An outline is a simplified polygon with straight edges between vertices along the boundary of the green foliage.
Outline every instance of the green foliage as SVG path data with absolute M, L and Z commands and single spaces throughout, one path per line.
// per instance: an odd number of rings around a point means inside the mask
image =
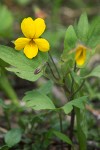
M 83 43 L 86 44 L 88 42 L 89 38 L 89 25 L 87 15 L 88 14 L 84 13 L 80 16 L 78 23 L 75 28 L 74 28 L 71 24 L 68 28 L 65 35 L 64 44 L 64 48 L 61 59 L 62 59 L 63 63 L 62 61 L 62 67 L 61 65 L 62 71 L 63 72 L 69 70 L 71 67 L 72 69 L 73 64 L 75 61 L 75 49 L 78 43 L 79 41 L 79 43 Z M 88 57 L 89 60 L 90 56 L 90 54 Z M 65 76 L 65 73 L 62 74 Z
M 85 42 L 86 42 L 88 38 L 89 26 L 87 15 L 88 14 L 84 13 L 80 16 L 79 21 L 77 27 L 77 34 L 80 41 Z
M 29 91 L 30 92 L 26 92 L 26 94 L 23 99 L 26 103 L 26 106 L 29 107 L 33 108 L 35 110 L 50 109 L 55 109 L 55 107 L 53 103 L 49 97 L 46 95 L 50 93 L 53 85 L 53 82 L 52 81 L 48 81 L 43 85 L 39 88 L 40 89 Z
M 65 60 L 71 58 L 69 59 L 73 59 L 71 54 L 71 57 L 70 55 L 70 51 L 74 49 L 76 45 L 77 40 L 78 40 L 74 29 L 72 25 L 70 25 L 67 30 L 65 35 L 64 44 L 64 50 L 62 55 L 62 59 Z
M 84 97 L 80 97 L 76 99 L 72 100 L 63 106 L 62 109 L 64 110 L 65 114 L 67 114 L 71 112 L 73 108 L 73 106 L 74 106 L 80 109 L 84 109 L 84 103 L 86 102 L 87 98 L 87 96 L 82 96 Z
M 84 77 L 85 78 L 93 77 L 97 77 L 100 78 L 100 65 L 99 65 L 93 69 L 89 74 Z
M 18 128 L 14 128 L 16 129 L 12 129 L 6 133 L 5 138 L 5 143 L 6 143 L 8 147 L 12 147 L 18 143 L 20 142 L 22 134 L 22 130 Z
M 100 44 L 100 16 L 98 16 L 94 18 L 91 23 L 89 29 L 88 39 L 87 44 L 89 47 L 94 48 L 99 44 Z
M 53 131 L 54 135 L 55 135 L 61 140 L 64 142 L 68 143 L 68 144 L 72 145 L 72 143 L 68 136 L 67 136 L 64 134 L 58 131 Z
M 79 42 L 85 44 L 86 44 L 87 48 L 89 45 L 89 48 L 95 48 L 100 42 L 100 28 L 99 21 L 100 23 L 100 18 L 99 16 L 93 20 L 91 24 L 89 26 L 87 15 L 88 14 L 84 13 L 80 16 L 78 23 L 74 29 L 72 25 L 71 24 L 68 28 L 65 35 L 64 44 L 64 48 L 62 56 L 62 60 L 68 62 L 66 67 L 67 69 L 69 65 L 70 67 L 74 64 L 72 63 L 74 60 L 75 52 L 74 50 L 78 43 Z M 89 55 L 88 60 L 90 57 Z M 72 61 L 69 60 L 71 59 Z
M 92 99 L 98 99 L 99 100 L 100 99 L 100 93 L 98 87 L 96 86 L 96 88 L 94 88 L 94 84 L 93 85 L 90 85 L 90 83 L 88 81 L 85 82 L 85 89 L 86 89 L 86 91 L 88 92 L 89 98 L 91 101 Z M 98 84 L 98 81 L 99 79 L 97 81 Z M 96 85 L 97 85 L 97 84 Z
M 61 56 L 61 72 L 63 76 L 66 76 L 66 72 L 70 71 L 70 70 L 73 65 L 75 61 L 74 59 L 75 55 L 75 51 L 74 53 L 76 45 L 78 41 L 78 39 L 76 35 L 75 31 L 72 25 L 70 25 L 67 30 L 65 35 L 64 44 L 64 48 L 63 52 Z
M 8 70 L 15 73 L 15 74 L 21 78 L 31 81 L 33 81 L 37 80 L 41 75 L 42 77 L 43 71 L 39 72 L 41 73 L 35 74 L 34 73 L 34 72 L 39 66 L 40 70 L 42 66 L 43 67 L 42 65 L 47 61 L 47 57 L 48 58 L 46 53 L 42 53 L 40 52 L 37 57 L 31 60 L 30 60 L 24 56 L 25 55 L 21 52 L 19 52 L 12 48 L 6 46 L 0 45 L 0 58 L 6 62 L 13 66 L 14 67 L 10 67 L 6 69 Z
M 85 75 L 81 74 L 80 76 L 73 72 L 71 69 L 75 61 L 75 49 L 78 43 L 78 40 L 81 43 L 85 44 L 87 48 L 86 56 L 86 60 L 84 66 L 82 66 L 81 70 L 79 71 L 83 70 L 84 67 L 86 71 L 87 70 L 86 66 L 91 56 L 94 54 L 96 45 L 100 43 L 100 27 L 99 23 L 100 21 L 100 17 L 96 17 L 89 25 L 87 15 L 86 13 L 83 13 L 80 17 L 78 22 L 74 28 L 73 27 L 72 25 L 68 27 L 67 31 L 66 32 L 64 43 L 64 48 L 61 59 L 62 59 L 61 66 L 61 70 L 63 78 L 65 78 L 67 72 L 71 72 L 72 75 L 75 81 L 79 86 L 82 78 L 81 77 L 81 76 L 86 78 L 92 76 L 100 77 L 99 72 L 99 67 L 91 73 L 88 76 L 88 71 L 85 72 Z M 90 51 L 90 48 L 95 48 L 91 50 L 93 51 Z M 92 73 L 95 71 L 97 73 Z M 71 107 L 68 108 L 71 109 Z M 67 83 L 68 85 L 68 80 Z M 68 76 L 67 77 L 68 79 Z
M 9 66 L 9 64 L 8 64 L 2 60 L 0 58 L 0 67 L 4 68 L 5 67 Z
M 0 5 L 0 36 L 9 37 L 11 35 L 12 31 L 13 20 L 13 16 L 11 12 L 10 13 L 10 9 L 9 11 L 8 8 L 4 5 Z
M 80 85 L 82 78 L 73 71 L 71 73 L 74 80 L 78 85 Z
M 27 92 L 25 97 L 22 99 L 26 102 L 26 106 L 29 107 L 33 108 L 35 110 L 50 109 L 52 110 L 56 108 L 55 107 L 53 103 L 49 97 L 43 93 L 37 90 L 32 90 L 34 91 Z
M 5 74 L 2 73 L 5 67 L 9 71 L 13 72 L 18 76 L 23 79 L 30 81 L 35 81 L 40 78 L 45 70 L 47 60 L 50 68 L 46 70 L 47 77 L 51 79 L 42 86 L 36 89 L 28 92 L 27 91 L 23 99 L 26 105 L 25 106 L 32 109 L 26 113 L 25 112 L 25 107 L 13 107 L 13 110 L 16 111 L 18 122 L 20 127 L 19 129 L 12 129 L 6 133 L 4 140 L 6 144 L 0 148 L 1 150 L 5 150 L 12 149 L 13 146 L 16 146 L 15 149 L 19 149 L 21 139 L 22 135 L 22 131 L 20 128 L 24 128 L 25 132 L 22 139 L 23 145 L 23 149 L 27 150 L 30 149 L 48 149 L 48 147 L 52 145 L 51 139 L 54 135 L 65 143 L 66 143 L 73 148 L 72 138 L 67 137 L 68 133 L 74 132 L 74 120 L 71 114 L 71 123 L 69 126 L 69 120 L 66 127 L 66 123 L 65 114 L 70 114 L 74 108 L 75 115 L 77 124 L 75 127 L 75 131 L 76 139 L 74 135 L 76 141 L 78 140 L 80 150 L 85 150 L 87 149 L 86 145 L 87 131 L 85 111 L 85 105 L 87 101 L 87 96 L 81 96 L 87 94 L 85 93 L 89 93 L 94 96 L 93 90 L 88 86 L 87 81 L 85 85 L 88 89 L 83 88 L 81 91 L 81 85 L 83 80 L 86 81 L 90 77 L 100 77 L 100 65 L 95 68 L 89 73 L 88 69 L 86 64 L 90 57 L 88 49 L 89 51 L 92 47 L 93 49 L 91 52 L 93 56 L 95 49 L 100 40 L 100 26 L 99 24 L 100 20 L 99 16 L 90 24 L 88 23 L 88 19 L 86 13 L 83 13 L 80 17 L 78 22 L 74 28 L 71 24 L 67 29 L 64 41 L 64 49 L 61 58 L 60 62 L 61 68 L 59 66 L 59 62 L 56 67 L 56 59 L 54 59 L 54 63 L 51 63 L 52 59 L 48 61 L 48 54 L 40 52 L 36 57 L 31 60 L 24 55 L 22 51 L 17 51 L 13 48 L 8 47 L 6 46 L 0 45 L 0 81 L 1 85 L 6 85 L 6 89 L 10 89 L 7 85 L 8 81 L 5 77 Z M 56 29 L 55 23 L 53 30 L 47 31 L 44 35 L 50 42 L 51 49 L 56 49 L 57 51 L 53 50 L 53 54 L 57 57 L 60 53 L 59 48 L 61 45 L 60 41 L 63 37 L 66 28 L 62 28 L 58 25 Z M 10 30 L 14 19 L 6 7 L 0 6 L 1 13 L 0 14 L 0 21 L 1 25 L 0 34 L 4 36 L 7 33 L 5 32 Z M 87 47 L 87 53 L 86 51 L 87 58 L 84 65 L 79 68 L 75 64 L 75 51 L 78 43 L 81 43 Z M 53 81 L 55 81 L 55 87 L 58 86 L 57 91 L 65 92 L 66 99 L 70 100 L 63 106 L 59 106 L 59 108 L 56 108 L 52 100 L 55 99 L 58 107 L 59 102 L 58 101 L 59 98 L 52 94 Z M 7 127 L 10 128 L 12 124 L 10 126 L 10 119 L 9 115 L 11 110 L 10 109 L 11 105 L 9 105 L 9 110 L 5 103 L 0 98 L 0 107 L 2 107 L 4 114 L 7 119 Z M 57 1 L 57 0 L 55 2 L 52 19 L 53 22 L 59 22 L 58 18 L 57 13 L 61 4 L 61 0 Z M 28 4 L 32 1 L 24 0 L 16 0 L 19 4 L 23 6 Z M 67 132 L 67 135 L 64 134 L 67 128 L 69 129 L 73 126 L 73 130 Z M 57 75 L 57 72 L 61 72 L 59 78 L 57 78 L 53 75 Z M 46 110 L 40 113 L 32 110 Z M 56 129 L 47 131 L 50 128 Z M 46 125 L 44 129 L 44 121 Z M 63 126 L 63 133 L 61 133 L 62 129 Z M 61 104 L 63 100 L 61 97 Z M 61 115 L 59 112 L 61 109 Z M 55 113 L 59 113 L 59 116 Z M 55 21 L 55 16 L 57 17 Z M 58 129 L 60 131 L 55 131 Z M 50 26 L 53 27 L 53 25 Z

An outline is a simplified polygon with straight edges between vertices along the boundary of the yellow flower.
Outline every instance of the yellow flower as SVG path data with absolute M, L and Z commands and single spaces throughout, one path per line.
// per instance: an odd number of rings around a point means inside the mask
M 34 20 L 30 17 L 29 17 L 27 18 L 26 18 L 22 21 L 21 26 L 22 33 L 23 33 L 25 37 L 21 37 L 14 41 L 15 47 L 16 50 L 20 50 L 24 49 L 24 54 L 30 59 L 31 59 L 37 55 L 38 54 L 38 50 L 43 51 L 41 52 L 46 52 L 48 51 L 50 47 L 49 43 L 46 39 L 40 38 L 39 38 L 44 31 L 46 27 L 44 20 L 42 18 L 38 18 Z
M 86 47 L 82 45 L 78 45 L 78 47 L 76 49 L 75 60 L 77 65 L 80 66 L 84 65 L 86 58 Z

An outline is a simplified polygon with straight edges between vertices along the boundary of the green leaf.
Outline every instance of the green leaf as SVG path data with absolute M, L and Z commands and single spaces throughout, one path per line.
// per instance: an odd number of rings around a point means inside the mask
M 65 114 L 67 114 L 71 112 L 73 108 L 73 106 L 74 106 L 80 109 L 84 109 L 84 102 L 86 102 L 87 98 L 87 96 L 82 96 L 84 97 L 80 97 L 69 102 L 62 107 L 63 111 L 64 109 Z
M 39 68 L 41 67 L 42 68 L 44 64 L 47 60 L 48 59 L 47 54 L 48 53 L 44 53 L 40 52 L 38 54 L 38 56 L 37 56 L 31 60 L 26 57 L 23 53 L 24 52 L 19 51 L 21 52 L 14 50 L 16 49 L 11 48 L 6 46 L 0 45 L 0 58 L 4 61 L 13 66 L 13 67 L 8 68 L 6 69 L 15 73 L 15 74 L 21 78 L 31 81 L 36 81 L 41 75 L 42 77 L 43 72 L 41 71 L 40 73 L 36 74 L 34 74 L 34 72 L 39 66 Z
M 72 142 L 69 138 L 69 137 L 62 133 L 58 131 L 53 131 L 53 132 L 58 138 L 64 142 L 68 143 L 68 144 L 72 145 Z
M 22 134 L 22 130 L 18 128 L 14 129 L 12 129 L 6 133 L 5 138 L 4 137 L 5 143 L 6 143 L 8 147 L 12 147 L 18 143 L 20 142 Z
M 99 65 L 93 69 L 89 74 L 82 78 L 96 77 L 100 78 L 100 65 Z
M 66 50 L 66 52 L 70 52 L 68 51 L 72 49 L 75 48 L 75 45 L 77 41 L 77 37 L 73 27 L 74 26 L 70 25 L 67 30 L 66 33 L 64 41 L 64 50 Z
M 64 110 L 65 114 L 68 114 L 72 111 L 73 107 L 71 103 L 70 102 L 66 104 L 61 108 Z
M 41 93 L 41 92 L 37 90 L 33 90 L 33 91 L 28 92 L 27 91 L 26 96 L 25 95 L 23 99 L 26 103 L 26 106 L 29 107 L 33 108 L 35 110 L 52 109 L 55 109 L 55 107 L 53 103 L 50 98 L 43 93 Z
M 41 93 L 43 92 L 45 94 L 51 93 L 49 92 L 51 91 L 53 86 L 53 82 L 50 80 L 48 81 L 44 84 L 38 89 Z
M 64 44 L 64 50 L 62 56 L 62 58 L 63 60 L 68 58 L 68 55 L 69 51 L 70 51 L 75 48 L 76 43 L 78 39 L 77 38 L 76 34 L 72 25 L 70 25 L 67 30 L 65 35 Z
M 73 71 L 71 71 L 72 77 L 73 77 L 75 82 L 79 85 L 80 85 L 81 81 L 81 77 L 78 75 Z
M 100 42 L 100 16 L 98 16 L 94 18 L 91 23 L 89 28 L 88 39 L 87 45 L 92 48 L 95 48 Z
M 8 37 L 6 36 L 9 36 L 9 34 L 12 34 L 10 33 L 12 28 L 13 22 L 13 18 L 12 13 L 8 10 L 6 6 L 0 5 L 0 35 Z
M 88 14 L 84 13 L 80 16 L 77 28 L 77 33 L 78 37 L 81 41 L 86 42 L 88 38 L 89 25 L 87 15 Z

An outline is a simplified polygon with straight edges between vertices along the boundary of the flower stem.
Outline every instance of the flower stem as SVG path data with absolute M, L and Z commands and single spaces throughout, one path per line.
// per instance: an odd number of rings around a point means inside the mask
M 69 98 L 70 102 L 74 97 L 76 93 L 78 93 L 83 86 L 85 82 L 85 80 L 83 80 L 83 81 L 77 90 L 74 92 L 74 86 L 73 88 L 74 84 L 74 80 L 72 76 L 72 80 L 71 91 L 70 100 Z M 70 138 L 72 141 L 73 135 L 74 124 L 75 116 L 75 112 L 74 107 L 71 113 L 71 120 L 69 130 L 70 128 Z M 74 73 L 76 70 L 76 63 L 74 67 Z M 68 150 L 71 150 L 71 145 L 69 145 Z
M 85 81 L 84 79 L 82 83 L 77 90 L 72 94 L 72 97 L 75 96 L 75 95 L 83 86 L 85 82 Z
M 70 92 L 70 91 L 65 82 L 65 79 L 63 79 L 64 84 L 63 87 L 66 94 L 66 90 L 69 94 Z
M 48 61 L 47 64 L 55 80 L 59 80 L 58 79 L 55 75 Z
M 69 100 L 70 102 L 72 98 L 72 94 L 74 89 L 73 90 L 74 86 L 74 78 L 72 76 L 71 74 L 72 80 L 70 93 L 70 97 Z M 76 70 L 76 64 L 75 62 L 74 69 L 73 71 L 75 72 Z M 74 95 L 73 94 L 73 96 L 74 96 Z
M 55 68 L 58 75 L 59 79 L 61 78 L 60 75 L 60 74 L 56 65 L 49 51 L 48 54 Z
M 70 134 L 70 139 L 72 140 L 73 139 L 73 135 L 74 121 L 75 116 L 74 107 L 71 113 L 71 120 L 69 129 L 70 131 L 69 136 Z M 75 82 L 73 77 L 71 75 L 72 79 L 71 88 L 70 92 L 71 90 L 69 100 L 70 102 L 73 98 L 75 96 L 71 94 L 74 93 L 74 82 Z M 76 70 L 76 64 L 75 62 L 74 69 L 73 71 L 75 72 Z M 68 150 L 71 150 L 71 145 L 69 145 L 68 148 Z

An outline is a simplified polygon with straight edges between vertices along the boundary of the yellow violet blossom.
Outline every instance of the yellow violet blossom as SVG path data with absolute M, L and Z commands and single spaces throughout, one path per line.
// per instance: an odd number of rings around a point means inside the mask
M 38 54 L 38 50 L 43 51 L 41 52 L 46 52 L 48 51 L 50 47 L 49 43 L 46 39 L 42 38 L 39 38 L 42 34 L 44 31 L 46 27 L 44 20 L 42 18 L 38 18 L 34 20 L 30 17 L 26 18 L 22 21 L 21 26 L 22 33 L 23 33 L 25 37 L 21 37 L 14 41 L 15 47 L 16 50 L 20 50 L 24 49 L 24 53 L 26 56 L 27 57 L 30 59 L 31 59 L 37 55 Z
M 75 60 L 77 65 L 80 66 L 84 65 L 86 58 L 86 47 L 82 45 L 78 45 L 76 49 Z

